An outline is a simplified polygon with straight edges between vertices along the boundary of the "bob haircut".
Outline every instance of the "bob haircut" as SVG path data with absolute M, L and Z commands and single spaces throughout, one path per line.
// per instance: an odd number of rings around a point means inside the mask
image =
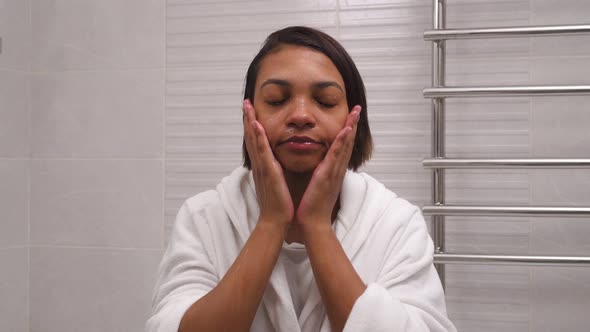
M 244 98 L 254 103 L 256 81 L 260 66 L 265 56 L 280 49 L 284 45 L 293 45 L 307 47 L 324 54 L 334 63 L 344 81 L 349 112 L 356 104 L 362 107 L 359 119 L 352 155 L 348 165 L 349 169 L 357 170 L 364 162 L 370 159 L 373 148 L 373 144 L 368 122 L 366 97 L 364 84 L 356 66 L 347 52 L 337 41 L 327 34 L 312 28 L 299 26 L 292 26 L 274 32 L 268 36 L 259 52 L 252 61 L 248 69 L 245 81 Z M 251 161 L 244 141 L 243 144 L 243 166 L 251 170 Z

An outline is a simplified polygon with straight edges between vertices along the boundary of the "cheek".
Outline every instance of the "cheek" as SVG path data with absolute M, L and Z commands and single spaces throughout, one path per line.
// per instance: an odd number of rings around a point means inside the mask
M 264 128 L 267 137 L 271 146 L 275 144 L 278 139 L 279 130 L 280 126 L 280 119 L 276 116 L 259 116 L 258 120 Z
M 338 134 L 344 127 L 348 114 L 346 110 L 343 112 L 339 112 L 337 115 L 333 114 L 325 119 L 326 126 L 327 132 L 330 137 L 330 140 L 333 141 Z

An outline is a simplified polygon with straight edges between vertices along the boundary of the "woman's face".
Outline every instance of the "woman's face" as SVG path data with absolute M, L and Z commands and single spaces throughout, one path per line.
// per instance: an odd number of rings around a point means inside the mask
M 253 105 L 256 111 L 257 119 L 265 129 L 270 146 L 276 158 L 285 170 L 297 173 L 312 172 L 324 157 L 339 131 L 343 128 L 349 112 L 343 79 L 332 61 L 324 54 L 306 47 L 290 45 L 284 45 L 279 50 L 269 54 L 262 60 L 256 81 Z

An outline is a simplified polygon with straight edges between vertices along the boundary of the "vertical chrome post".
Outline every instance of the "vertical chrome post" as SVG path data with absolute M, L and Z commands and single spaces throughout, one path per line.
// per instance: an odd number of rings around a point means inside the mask
M 444 98 L 434 98 L 432 102 L 432 158 L 444 158 L 445 154 L 445 125 L 444 110 L 445 102 Z M 432 83 L 433 87 L 440 87 L 445 85 L 445 40 L 433 41 L 432 56 Z M 440 205 L 445 203 L 445 176 L 444 169 L 434 169 L 432 181 L 433 183 L 432 200 L 434 205 Z M 435 248 L 435 253 L 444 253 L 445 247 L 445 233 L 444 216 L 433 216 L 433 240 Z M 444 29 L 446 18 L 446 7 L 445 0 L 433 0 L 433 29 Z M 443 286 L 445 288 L 445 268 L 443 264 L 435 264 Z

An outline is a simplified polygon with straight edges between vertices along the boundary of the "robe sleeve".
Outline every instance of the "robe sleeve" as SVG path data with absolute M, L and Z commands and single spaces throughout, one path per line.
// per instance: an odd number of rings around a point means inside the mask
M 152 305 L 152 314 L 146 324 L 146 332 L 177 332 L 182 318 L 189 307 L 216 286 L 220 282 L 213 263 L 212 256 L 208 254 L 207 248 L 211 248 L 208 226 L 206 220 L 194 220 L 204 218 L 198 212 L 192 213 L 186 201 L 178 212 L 170 240 L 159 267 L 158 278 L 155 288 Z
M 441 283 L 433 264 L 433 243 L 428 233 L 424 219 L 418 207 L 413 207 L 413 212 L 401 236 L 388 254 L 378 279 L 374 282 L 369 284 L 366 290 L 356 301 L 351 311 L 344 329 L 345 332 L 410 331 L 425 331 L 438 332 L 457 331 L 447 316 L 445 301 Z

